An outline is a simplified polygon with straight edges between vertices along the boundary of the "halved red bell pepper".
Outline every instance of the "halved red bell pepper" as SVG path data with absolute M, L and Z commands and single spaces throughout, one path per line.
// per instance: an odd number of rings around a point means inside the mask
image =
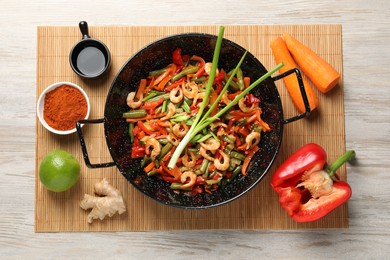
M 310 143 L 305 145 L 289 157 L 275 172 L 272 177 L 271 182 L 272 187 L 279 195 L 279 200 L 281 205 L 294 220 L 298 222 L 309 222 L 317 220 L 323 217 L 344 203 L 351 197 L 352 191 L 348 183 L 338 180 L 335 171 L 348 160 L 349 161 L 355 158 L 355 151 L 348 151 L 331 165 L 329 167 L 326 162 L 327 157 L 326 153 L 322 147 L 314 143 Z

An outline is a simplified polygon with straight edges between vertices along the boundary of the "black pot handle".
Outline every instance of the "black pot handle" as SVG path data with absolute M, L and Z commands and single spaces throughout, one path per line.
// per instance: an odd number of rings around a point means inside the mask
M 81 120 L 77 121 L 76 126 L 77 131 L 79 138 L 82 150 L 85 163 L 88 168 L 99 168 L 115 166 L 115 162 L 111 162 L 94 164 L 91 163 L 88 154 L 83 135 L 81 126 L 84 124 L 97 124 L 104 123 L 106 119 L 102 118 L 101 119 Z
M 89 35 L 88 25 L 86 21 L 81 21 L 79 24 L 79 28 L 82 35 L 82 39 L 92 38 Z
M 303 100 L 305 108 L 305 112 L 302 113 L 298 115 L 287 119 L 283 119 L 283 124 L 287 124 L 310 115 L 310 107 L 306 92 L 304 86 L 301 73 L 300 73 L 299 69 L 296 68 L 289 70 L 277 76 L 271 78 L 275 81 L 283 78 L 290 75 L 290 74 L 295 73 L 295 74 L 297 78 L 300 90 Z

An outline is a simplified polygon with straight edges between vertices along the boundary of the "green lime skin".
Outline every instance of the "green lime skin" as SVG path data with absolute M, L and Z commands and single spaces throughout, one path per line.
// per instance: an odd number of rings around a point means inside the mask
M 72 187 L 78 182 L 80 174 L 80 166 L 79 162 L 73 155 L 66 151 L 62 150 L 55 150 L 50 152 L 45 156 L 40 165 L 39 170 L 39 177 L 41 182 L 45 187 L 47 189 L 54 192 L 62 192 L 68 190 Z

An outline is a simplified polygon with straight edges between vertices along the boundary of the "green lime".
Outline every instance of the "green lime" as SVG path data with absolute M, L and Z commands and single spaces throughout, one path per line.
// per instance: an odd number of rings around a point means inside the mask
M 65 191 L 69 189 L 76 184 L 79 178 L 80 172 L 80 165 L 77 159 L 71 154 L 63 150 L 54 150 L 46 155 L 42 161 L 39 168 L 39 175 L 41 183 L 50 191 L 59 192 Z

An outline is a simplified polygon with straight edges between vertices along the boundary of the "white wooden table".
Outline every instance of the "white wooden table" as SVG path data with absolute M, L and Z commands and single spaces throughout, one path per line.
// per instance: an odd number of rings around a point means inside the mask
M 1 166 L 0 205 L 0 258 L 11 259 L 76 258 L 125 258 L 149 259 L 158 256 L 167 260 L 186 257 L 196 259 L 245 259 L 272 258 L 295 259 L 300 258 L 385 259 L 390 257 L 390 177 L 389 171 L 390 141 L 390 2 L 386 0 L 358 1 L 349 0 L 295 1 L 262 1 L 246 0 L 238 1 L 176 0 L 154 1 L 150 0 L 86 1 L 29 1 L 23 0 L 17 1 L 1 0 L 0 5 L 0 96 L 0 162 Z M 238 24 L 306 24 L 335 23 L 343 25 L 343 42 L 346 131 L 347 148 L 356 150 L 358 158 L 356 164 L 348 166 L 348 179 L 353 189 L 353 195 L 349 202 L 350 228 L 339 230 L 269 231 L 198 231 L 94 233 L 34 233 L 35 152 L 36 48 L 36 27 L 50 25 L 76 26 L 80 20 L 86 20 L 91 25 L 192 25 L 215 24 L 219 25 Z

